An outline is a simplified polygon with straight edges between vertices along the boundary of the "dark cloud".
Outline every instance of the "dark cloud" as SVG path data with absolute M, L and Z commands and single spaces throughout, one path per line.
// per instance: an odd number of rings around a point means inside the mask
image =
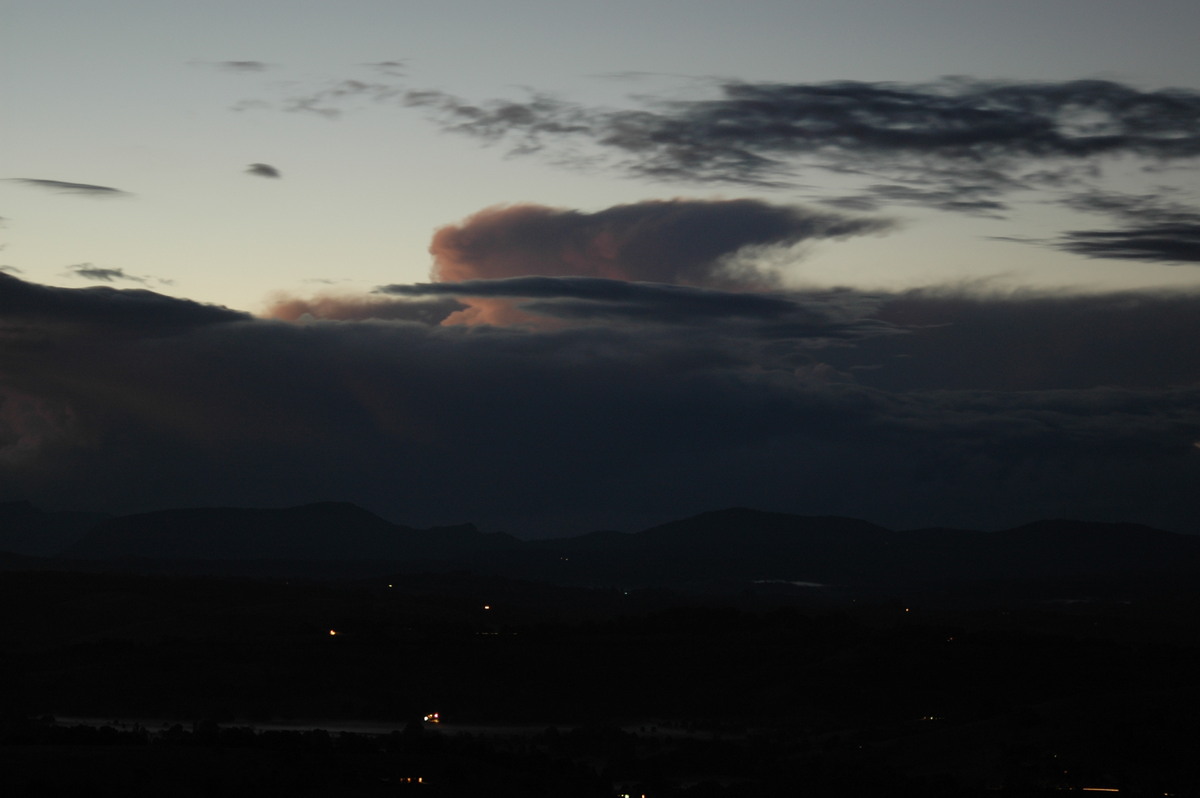
M 707 182 L 773 184 L 794 179 L 795 170 L 806 165 L 886 174 L 894 180 L 931 166 L 975 173 L 984 168 L 1004 177 L 990 187 L 1001 192 L 1030 165 L 1041 169 L 1059 162 L 1128 155 L 1154 159 L 1195 158 L 1200 152 L 1200 93 L 1179 89 L 1143 91 L 1114 82 L 1093 80 L 1052 83 L 1018 83 L 953 78 L 930 84 L 843 82 L 812 84 L 723 82 L 715 99 L 688 101 L 646 101 L 640 110 L 594 109 L 539 94 L 524 102 L 501 101 L 473 104 L 438 91 L 411 91 L 403 98 L 407 105 L 428 108 L 446 129 L 491 141 L 510 140 L 518 153 L 554 147 L 569 138 L 579 138 L 619 155 L 621 166 L 636 176 Z
M 689 325 L 703 328 L 720 321 L 722 335 L 736 328 L 739 337 L 777 341 L 803 339 L 821 344 L 834 339 L 850 339 L 898 332 L 895 326 L 863 316 L 878 303 L 870 297 L 844 292 L 799 295 L 728 292 L 682 286 L 582 277 L 521 277 L 507 279 L 385 286 L 376 290 L 384 293 L 408 296 L 444 296 L 521 299 L 517 309 L 536 315 L 580 323 L 629 323 L 646 326 Z
M 281 174 L 277 168 L 268 164 L 262 163 L 252 163 L 246 170 L 247 173 L 258 176 L 270 178 L 280 178 Z
M 1138 195 L 1094 190 L 1069 196 L 1063 203 L 1075 210 L 1106 215 L 1117 220 L 1120 226 L 1116 228 L 1066 231 L 1055 243 L 1058 248 L 1088 257 L 1175 263 L 1200 263 L 1200 209 L 1168 199 L 1169 194 Z
M 1106 166 L 1137 161 L 1146 172 L 1180 168 L 1200 157 L 1200 92 L 1183 89 L 1144 90 L 1112 81 L 1019 82 L 955 77 L 927 83 L 870 82 L 786 83 L 712 81 L 708 99 L 670 100 L 641 95 L 627 108 L 593 107 L 532 90 L 523 98 L 473 102 L 440 90 L 349 80 L 285 100 L 284 109 L 335 117 L 358 102 L 389 103 L 424 110 L 442 129 L 508 148 L 515 155 L 540 154 L 557 165 L 592 170 L 603 164 L 637 179 L 800 189 L 828 207 L 871 213 L 894 203 L 993 218 L 1004 218 L 1016 197 L 1033 192 L 1071 193 L 1103 179 Z M 1061 240 L 1026 241 L 1089 256 L 1190 263 L 1195 258 L 1195 237 L 1190 220 L 1184 229 L 1139 223 L 1126 230 L 1069 230 Z M 812 183 L 815 175 L 861 184 L 832 195 Z
M 1061 249 L 1088 257 L 1173 263 L 1200 263 L 1200 223 L 1186 224 L 1147 225 L 1117 230 L 1075 230 L 1064 233 L 1057 245 Z
M 33 186 L 64 192 L 96 197 L 111 196 L 127 196 L 129 193 L 112 187 L 45 179 L 19 178 L 9 178 L 11 181 Z
M 902 339 L 881 338 L 864 341 L 856 348 L 825 353 L 838 368 L 856 373 L 862 383 L 890 391 L 943 390 L 1030 391 L 1077 390 L 1107 387 L 1143 390 L 1166 386 L 1181 387 L 1200 385 L 1200 351 L 1173 343 L 1200 339 L 1200 294 L 1111 293 L 1092 296 L 1022 294 L 989 296 L 960 292 L 919 290 L 886 297 L 870 315 L 911 333 Z
M 146 290 L 115 289 L 108 287 L 94 287 L 79 289 L 51 287 L 24 281 L 12 276 L 0 274 L 0 316 L 6 324 L 16 321 L 30 326 L 16 329 L 38 330 L 40 325 L 67 324 L 76 329 L 82 326 L 120 329 L 167 330 L 250 319 L 249 315 L 222 307 L 169 297 Z
M 117 280 L 131 281 L 142 283 L 146 282 L 145 278 L 127 274 L 121 268 L 97 267 L 90 264 L 79 264 L 71 268 L 71 274 L 86 279 L 111 283 Z
M 537 301 L 700 308 L 684 327 L 626 319 L 542 329 L 434 326 L 393 321 L 273 321 L 139 291 L 49 288 L 0 274 L 0 493 L 43 504 L 129 511 L 176 505 L 283 505 L 318 499 L 347 499 L 411 524 L 474 520 L 493 528 L 549 534 L 634 526 L 720 506 L 745 505 L 792 512 L 854 515 L 896 526 L 935 524 L 997 526 L 1048 516 L 1124 519 L 1194 530 L 1200 449 L 1200 364 L 1183 342 L 1196 340 L 1200 297 L 988 297 L 918 294 L 864 297 L 852 291 L 787 296 L 792 308 L 751 295 L 736 312 L 707 312 L 739 298 L 687 288 L 578 280 L 496 281 L 441 289 L 537 294 Z M 801 350 L 783 337 L 771 341 L 769 322 L 795 318 L 828 330 L 869 323 L 904 334 L 863 335 Z

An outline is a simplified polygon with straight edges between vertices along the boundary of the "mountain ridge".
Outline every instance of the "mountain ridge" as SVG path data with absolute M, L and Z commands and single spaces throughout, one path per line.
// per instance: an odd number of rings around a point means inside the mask
M 1200 538 L 1139 525 L 1051 519 L 993 532 L 936 528 L 893 530 L 859 519 L 836 516 L 805 516 L 734 507 L 700 513 L 630 533 L 603 531 L 556 539 L 522 540 L 506 533 L 485 533 L 470 524 L 420 529 L 392 523 L 350 502 L 321 502 L 284 508 L 184 508 L 97 519 L 91 528 L 52 556 L 13 547 L 14 563 L 27 563 L 30 555 L 59 567 L 100 568 L 239 575 L 300 575 L 333 578 L 350 574 L 471 572 L 564 585 L 594 587 L 661 587 L 706 591 L 735 591 L 762 584 L 861 589 L 976 583 L 992 580 L 1062 580 L 1200 576 Z M 0 506 L 0 541 L 5 541 L 4 512 L 23 521 L 26 537 L 33 519 L 62 520 L 27 505 Z

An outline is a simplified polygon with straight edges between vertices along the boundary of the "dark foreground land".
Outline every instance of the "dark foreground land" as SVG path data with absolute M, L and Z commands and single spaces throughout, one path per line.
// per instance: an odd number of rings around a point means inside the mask
M 0 770 L 7 795 L 502 796 L 1037 796 L 1101 789 L 1131 796 L 1200 795 L 1200 592 L 1181 585 L 1144 585 L 1096 600 L 1085 587 L 1056 599 L 990 600 L 986 587 L 971 595 L 843 597 L 837 604 L 769 593 L 704 598 L 664 592 L 572 589 L 459 574 L 328 583 L 60 572 L 0 573 Z M 422 722 L 437 711 L 441 724 Z

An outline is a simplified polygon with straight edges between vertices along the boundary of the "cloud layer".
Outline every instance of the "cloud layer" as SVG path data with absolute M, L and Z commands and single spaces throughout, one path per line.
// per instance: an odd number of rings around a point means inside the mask
M 571 321 L 558 328 L 450 327 L 405 320 L 281 322 L 135 290 L 47 288 L 0 274 L 0 486 L 5 497 L 122 511 L 187 504 L 279 505 L 325 498 L 351 500 L 400 520 L 420 524 L 471 520 L 524 533 L 560 534 L 607 526 L 632 527 L 709 508 L 741 504 L 785 511 L 855 515 L 894 525 L 953 524 L 1006 525 L 1044 516 L 1118 518 L 1192 529 L 1200 467 L 1200 363 L 1177 345 L 1200 334 L 1200 297 L 1029 298 L 918 294 L 867 296 L 851 291 L 769 295 L 589 278 L 522 278 L 408 288 L 401 293 L 519 295 L 537 303 L 529 311 Z

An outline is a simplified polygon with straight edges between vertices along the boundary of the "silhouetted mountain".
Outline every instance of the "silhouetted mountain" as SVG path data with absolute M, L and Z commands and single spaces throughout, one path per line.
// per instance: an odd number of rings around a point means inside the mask
M 515 543 L 508 535 L 484 535 L 471 525 L 420 530 L 396 525 L 352 504 L 330 502 L 280 509 L 207 508 L 162 511 L 107 519 L 63 553 L 66 557 L 90 559 L 138 558 L 174 560 L 263 560 L 334 561 L 438 559 Z
M 0 502 L 0 552 L 37 556 L 54 556 L 83 537 L 87 531 L 107 516 L 98 513 L 76 512 L 44 512 L 26 501 Z
M 801 588 L 842 587 L 855 589 L 947 585 L 1019 580 L 1070 580 L 1163 574 L 1200 574 L 1200 539 L 1131 524 L 1112 524 L 1069 521 L 1045 521 L 995 533 L 952 529 L 890 530 L 857 519 L 790 515 L 737 508 L 706 513 L 628 535 L 604 535 L 541 542 L 533 545 L 559 554 L 557 573 L 586 581 L 637 586 L 707 587 L 776 584 Z M 525 579 L 537 576 L 526 570 Z
M 780 591 L 804 594 L 922 589 L 1037 581 L 1043 586 L 1071 581 L 1200 576 L 1200 539 L 1135 525 L 1046 520 L 1002 532 L 938 529 L 895 531 L 853 518 L 801 516 L 738 508 L 708 512 L 634 533 L 600 532 L 569 538 L 525 542 L 504 534 L 483 534 L 471 525 L 420 530 L 396 525 L 349 503 L 323 503 L 283 509 L 197 509 L 164 511 L 104 520 L 63 555 L 76 560 L 106 561 L 143 571 L 242 575 L 367 576 L 372 574 L 463 571 L 570 586 L 632 588 L 657 587 L 701 592 Z

